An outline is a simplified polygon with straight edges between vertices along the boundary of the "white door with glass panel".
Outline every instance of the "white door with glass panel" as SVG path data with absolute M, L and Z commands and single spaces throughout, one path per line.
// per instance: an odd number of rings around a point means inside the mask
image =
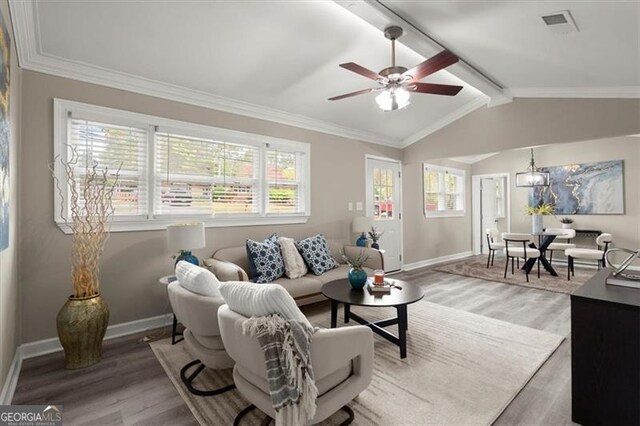
M 384 251 L 384 258 L 385 268 L 387 272 L 400 270 L 402 261 L 401 214 L 400 208 L 401 204 L 401 166 L 399 162 L 374 158 L 367 158 L 366 165 L 366 215 L 373 218 L 374 228 L 383 233 L 379 241 L 380 249 Z

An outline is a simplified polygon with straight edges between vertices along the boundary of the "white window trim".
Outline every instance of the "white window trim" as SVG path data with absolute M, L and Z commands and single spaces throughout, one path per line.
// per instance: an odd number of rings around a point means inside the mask
M 422 172 L 422 195 L 423 213 L 426 218 L 441 218 L 464 217 L 466 214 L 466 193 L 467 189 L 466 174 L 465 170 L 447 167 L 432 165 L 433 164 L 423 163 Z M 462 177 L 463 186 L 462 197 L 462 210 L 455 210 L 427 211 L 426 206 L 426 201 L 425 197 L 426 193 L 426 189 L 424 185 L 424 175 L 427 170 L 442 173 L 447 173 Z
M 311 207 L 311 180 L 310 161 L 311 147 L 309 143 L 294 141 L 197 124 L 88 104 L 56 98 L 54 102 L 54 158 L 65 158 L 68 139 L 68 117 L 71 112 L 74 118 L 81 118 L 108 123 L 149 128 L 148 165 L 148 183 L 149 199 L 147 203 L 148 214 L 144 216 L 128 217 L 112 217 L 110 221 L 110 232 L 163 230 L 170 224 L 188 219 L 202 221 L 207 228 L 220 227 L 273 225 L 306 223 L 310 217 Z M 290 214 L 268 213 L 256 213 L 248 215 L 233 214 L 201 215 L 154 215 L 155 143 L 155 131 L 179 133 L 188 136 L 219 139 L 224 141 L 264 147 L 268 144 L 272 147 L 293 148 L 305 154 L 306 162 L 302 179 L 304 213 Z M 72 234 L 72 228 L 63 218 L 63 200 L 57 190 L 54 189 L 54 221 L 65 234 Z M 64 170 L 57 161 L 53 172 L 64 189 L 68 185 Z

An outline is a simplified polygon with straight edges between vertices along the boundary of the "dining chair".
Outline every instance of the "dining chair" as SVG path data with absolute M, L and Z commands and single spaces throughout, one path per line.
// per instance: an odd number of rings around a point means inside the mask
M 568 261 L 567 277 L 569 281 L 575 274 L 574 259 L 597 260 L 598 270 L 606 266 L 606 253 L 613 239 L 612 233 L 601 233 L 596 239 L 597 249 L 585 248 L 571 248 L 564 251 Z
M 503 250 L 505 247 L 505 243 L 497 241 L 499 234 L 498 229 L 494 228 L 487 228 L 486 230 L 487 246 L 489 250 L 489 256 L 487 262 L 487 269 L 489 266 L 493 266 L 495 258 L 495 252 L 498 250 Z
M 555 239 L 546 249 L 549 253 L 548 259 L 550 264 L 552 264 L 553 255 L 554 251 L 559 251 L 563 252 L 568 249 L 576 248 L 575 244 L 570 241 L 576 237 L 576 231 L 572 229 L 552 228 L 548 228 L 544 230 L 546 233 L 555 234 Z M 555 242 L 560 239 L 562 241 Z
M 540 263 L 539 259 L 541 254 L 540 250 L 527 246 L 533 241 L 533 237 L 531 234 L 519 233 L 502 233 L 502 239 L 505 245 L 504 252 L 507 258 L 505 266 L 504 278 L 506 278 L 509 262 L 511 259 L 511 264 L 512 276 L 514 273 L 516 259 L 523 258 L 526 265 L 528 259 L 536 259 L 538 264 L 537 266 L 538 278 L 540 278 Z M 526 277 L 526 281 L 529 282 L 529 271 L 525 269 Z

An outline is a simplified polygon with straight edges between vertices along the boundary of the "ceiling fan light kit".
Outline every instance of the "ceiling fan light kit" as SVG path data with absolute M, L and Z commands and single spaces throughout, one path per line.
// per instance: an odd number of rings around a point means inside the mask
M 390 26 L 385 29 L 384 33 L 386 38 L 391 40 L 392 48 L 392 65 L 376 73 L 353 62 L 340 64 L 341 67 L 361 75 L 377 82 L 379 86 L 329 98 L 332 101 L 373 92 L 380 92 L 376 97 L 377 104 L 384 111 L 391 111 L 404 108 L 410 104 L 410 96 L 412 92 L 419 93 L 454 96 L 461 90 L 462 86 L 422 83 L 417 81 L 457 62 L 459 58 L 445 50 L 423 62 L 411 69 L 396 65 L 395 58 L 395 42 L 403 33 L 402 27 Z

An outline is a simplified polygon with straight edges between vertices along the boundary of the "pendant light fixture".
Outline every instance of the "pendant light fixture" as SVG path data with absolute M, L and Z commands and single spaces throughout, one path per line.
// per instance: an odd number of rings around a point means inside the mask
M 533 152 L 533 147 L 531 150 L 531 157 L 530 164 L 526 171 L 516 173 L 516 187 L 529 187 L 550 186 L 550 175 L 548 171 L 542 171 L 537 168 L 535 164 Z

